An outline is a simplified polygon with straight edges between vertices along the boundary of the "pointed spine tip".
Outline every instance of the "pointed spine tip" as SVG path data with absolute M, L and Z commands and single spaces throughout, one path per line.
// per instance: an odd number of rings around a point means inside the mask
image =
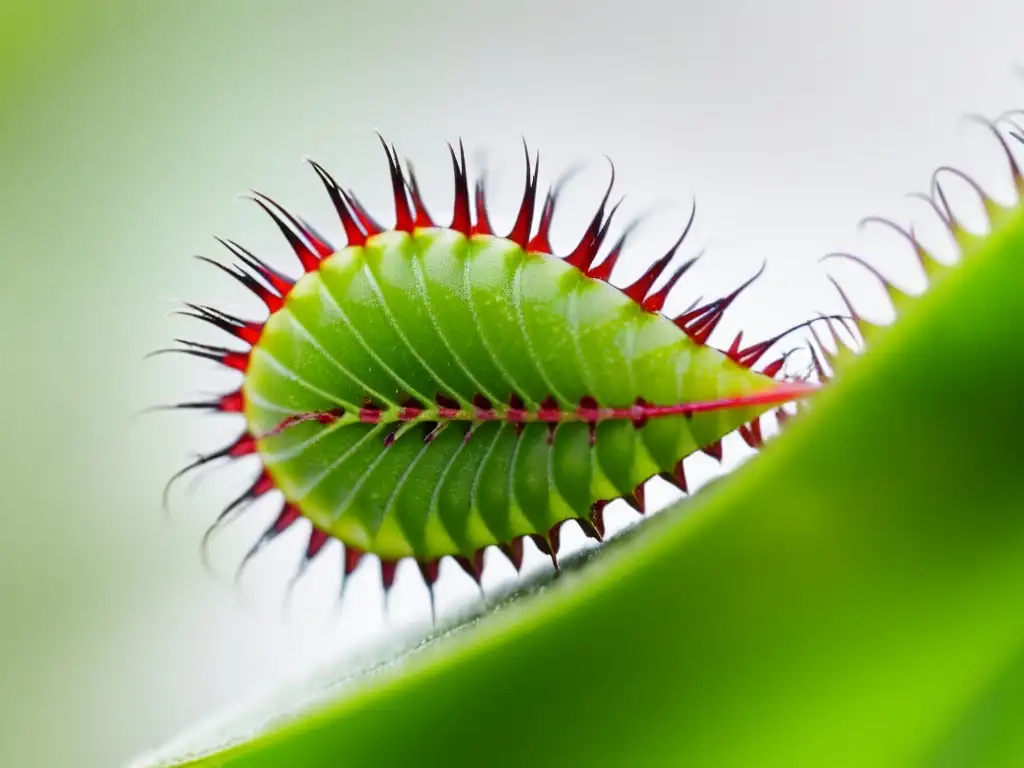
M 646 512 L 645 485 L 641 483 L 636 486 L 631 494 L 627 494 L 623 497 L 627 504 L 637 511 L 640 515 L 644 515 Z
M 547 194 L 543 205 L 537 231 L 533 237 L 528 243 L 526 249 L 531 252 L 551 254 L 553 250 L 550 241 L 550 234 L 557 198 L 557 189 L 552 187 Z
M 243 373 L 247 371 L 249 363 L 249 352 L 233 350 L 218 346 L 210 345 L 183 339 L 174 339 L 178 343 L 184 345 L 183 347 L 159 350 L 151 355 L 166 353 L 177 353 L 211 361 L 226 367 Z
M 304 554 L 304 560 L 309 563 L 319 554 L 330 539 L 330 534 L 319 528 L 314 525 L 310 532 Z
M 214 259 L 199 255 L 197 259 L 214 267 L 233 278 L 264 303 L 268 310 L 272 314 L 280 309 L 284 303 L 284 299 L 282 295 L 258 280 L 252 275 L 235 265 L 230 267 Z M 230 249 L 228 241 L 217 239 Z
M 411 163 L 407 159 L 406 163 L 408 174 L 408 184 L 414 210 L 415 214 L 414 223 L 414 227 L 419 228 L 432 228 L 436 226 L 425 204 L 415 172 Z
M 360 225 L 365 232 L 367 237 L 371 237 L 380 234 L 386 230 L 369 212 L 367 208 L 360 202 L 353 191 L 349 190 L 340 190 L 348 205 L 353 212 Z
M 665 270 L 689 233 L 695 220 L 696 212 L 696 204 L 694 203 L 688 220 L 681 234 L 665 254 L 659 259 L 632 284 L 623 290 L 626 295 L 642 306 L 644 310 L 651 312 L 660 311 L 669 293 L 677 280 L 691 267 L 695 260 L 691 260 L 685 264 L 675 273 L 661 290 L 654 294 L 650 293 L 654 284 Z
M 721 440 L 717 440 L 701 448 L 702 452 L 719 462 L 723 461 L 723 449 Z
M 675 318 L 674 322 L 682 330 L 696 343 L 703 345 L 707 343 L 711 335 L 735 300 L 764 273 L 767 264 L 765 261 L 755 274 L 731 293 L 717 300 L 683 313 Z
M 499 549 L 503 552 L 517 572 L 521 571 L 524 555 L 523 539 L 521 536 L 516 538 L 511 542 L 499 545 Z
M 565 261 L 585 273 L 590 267 L 599 250 L 604 237 L 604 233 L 614 214 L 615 208 L 606 218 L 605 214 L 614 185 L 615 177 L 614 166 L 609 159 L 610 169 L 610 179 L 604 195 L 592 219 L 577 245 L 565 258 Z
M 225 332 L 250 346 L 254 346 L 262 334 L 263 323 L 252 321 L 246 321 L 229 314 L 208 306 L 186 302 L 184 305 L 188 311 L 177 311 L 177 315 L 194 318 L 213 326 Z
M 316 161 L 306 158 L 308 162 L 317 174 L 322 184 L 325 188 L 342 225 L 349 246 L 356 247 L 364 245 L 368 236 L 367 232 L 361 227 L 347 201 L 346 196 L 332 176 Z
M 453 559 L 468 576 L 480 587 L 482 581 L 484 566 L 484 557 L 485 553 L 484 549 L 479 549 L 470 556 L 459 555 L 453 556 Z
M 302 266 L 304 273 L 318 270 L 321 259 L 334 251 L 330 246 L 282 206 L 268 196 L 253 190 L 250 199 L 257 203 L 272 220 L 283 235 Z
M 448 147 L 453 167 L 455 190 L 452 221 L 450 228 L 468 237 L 472 234 L 472 225 L 470 211 L 470 203 L 464 146 L 460 139 L 458 157 L 450 143 Z
M 395 560 L 390 560 L 380 559 L 381 578 L 382 586 L 385 592 L 389 592 L 392 588 L 396 578 L 399 561 Z
M 253 559 L 269 544 L 287 530 L 299 520 L 302 515 L 296 506 L 285 503 L 272 523 L 266 528 L 262 534 L 246 552 L 243 556 L 236 570 L 234 579 L 236 584 L 240 583 L 245 571 Z
M 682 460 L 679 460 L 673 467 L 672 472 L 664 472 L 660 474 L 661 478 L 675 487 L 684 494 L 689 492 L 687 480 Z
M 364 556 L 364 552 L 354 547 L 346 545 L 343 560 L 343 571 L 345 577 L 351 576 L 360 564 Z
M 393 145 L 389 145 L 378 131 L 377 136 L 386 154 L 392 187 L 392 193 L 394 202 L 396 221 L 394 227 L 395 231 L 411 233 L 415 226 L 415 219 L 407 193 L 407 182 L 404 176 L 396 149 Z
M 525 187 L 520 207 L 514 225 L 506 238 L 525 249 L 529 243 L 535 209 L 539 167 L 539 153 L 531 169 L 531 165 L 528 147 L 524 139 L 523 143 L 526 163 L 526 178 Z

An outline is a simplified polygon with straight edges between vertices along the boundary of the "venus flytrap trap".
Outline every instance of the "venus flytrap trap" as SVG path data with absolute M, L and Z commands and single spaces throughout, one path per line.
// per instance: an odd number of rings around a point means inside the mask
M 526 183 L 515 224 L 505 237 L 493 233 L 482 180 L 470 191 L 464 152 L 450 149 L 456 186 L 450 224 L 438 224 L 426 209 L 415 174 L 384 141 L 396 213 L 393 227 L 385 228 L 317 162 L 311 161 L 339 216 L 347 244 L 338 249 L 306 222 L 259 193 L 253 197 L 281 229 L 304 272 L 298 280 L 285 276 L 233 241 L 221 241 L 240 262 L 230 266 L 202 257 L 260 297 L 270 314 L 264 321 L 242 320 L 209 306 L 190 304 L 185 314 L 211 324 L 245 344 L 241 350 L 183 341 L 181 351 L 240 371 L 241 387 L 213 401 L 179 406 L 243 414 L 246 429 L 232 443 L 191 463 L 176 478 L 213 461 L 257 455 L 263 468 L 251 486 L 222 512 L 211 531 L 243 511 L 249 502 L 276 490 L 284 498 L 277 518 L 242 559 L 243 566 L 264 546 L 304 517 L 312 523 L 300 574 L 332 538 L 344 545 L 343 583 L 368 556 L 379 558 L 384 589 L 391 588 L 400 561 L 414 559 L 432 593 L 442 557 L 452 557 L 479 583 L 487 547 L 498 547 L 519 570 L 527 536 L 558 566 L 559 528 L 571 520 L 593 539 L 604 538 L 603 508 L 622 497 L 641 515 L 646 511 L 644 483 L 656 474 L 686 492 L 685 458 L 698 450 L 722 460 L 722 438 L 737 429 L 751 447 L 762 442 L 761 416 L 814 391 L 809 383 L 782 380 L 785 355 L 753 369 L 784 336 L 834 318 L 816 318 L 758 343 L 743 345 L 741 334 L 724 350 L 709 343 L 723 315 L 760 272 L 725 296 L 668 318 L 660 310 L 697 259 L 678 257 L 696 214 L 695 206 L 677 241 L 631 284 L 617 288 L 611 281 L 635 221 L 606 249 L 618 205 L 609 207 L 615 178 L 573 251 L 556 257 L 548 240 L 562 183 L 549 190 L 536 218 L 539 162 L 526 155 Z
M 1024 749 L 1013 697 L 1024 652 L 1024 506 L 1019 487 L 1020 386 L 1024 363 L 1012 350 L 1024 325 L 1024 182 L 1010 144 L 1024 138 L 985 122 L 1005 156 L 1016 193 L 1012 204 L 997 203 L 959 169 L 939 169 L 925 198 L 959 250 L 957 263 L 943 266 L 913 231 L 878 218 L 908 242 L 930 284 L 926 293 L 910 297 L 859 254 L 829 254 L 865 269 L 882 283 L 897 312 L 891 327 L 864 318 L 842 284 L 832 280 L 859 338 L 844 331 L 846 317 L 808 320 L 810 380 L 782 376 L 784 355 L 765 357 L 788 333 L 746 347 L 740 337 L 717 349 L 710 339 L 722 315 L 745 288 L 671 318 L 659 310 L 693 262 L 676 256 L 685 236 L 634 283 L 620 288 L 609 282 L 624 239 L 602 252 L 614 211 L 608 194 L 576 249 L 560 259 L 546 241 L 558 194 L 548 194 L 533 228 L 537 173 L 529 162 L 523 204 L 508 237 L 492 234 L 481 184 L 470 194 L 464 160 L 452 151 L 457 190 L 451 226 L 438 227 L 426 211 L 415 179 L 388 147 L 397 223 L 387 231 L 317 164 L 349 241 L 337 250 L 302 220 L 259 196 L 290 241 L 306 273 L 294 283 L 230 242 L 245 270 L 231 272 L 268 304 L 269 320 L 250 323 L 198 305 L 190 310 L 247 343 L 244 350 L 187 344 L 184 351 L 234 367 L 244 376 L 239 389 L 214 402 L 185 405 L 244 415 L 245 433 L 224 451 L 196 463 L 256 454 L 263 465 L 258 481 L 220 519 L 227 520 L 254 497 L 276 490 L 285 498 L 281 514 L 254 551 L 303 516 L 313 521 L 307 561 L 334 537 L 346 547 L 345 572 L 375 555 L 388 586 L 397 561 L 412 558 L 432 585 L 438 559 L 449 555 L 479 579 L 481 550 L 496 545 L 516 563 L 525 536 L 557 559 L 559 526 L 570 519 L 600 538 L 602 503 L 622 497 L 643 512 L 643 483 L 657 473 L 686 488 L 681 461 L 698 450 L 720 456 L 721 438 L 734 431 L 759 446 L 760 420 L 770 413 L 790 424 L 758 457 L 638 530 L 565 582 L 438 641 L 403 666 L 271 717 L 195 748 L 139 764 L 204 766 L 595 765 L 879 766 L 1014 765 Z M 941 182 L 948 173 L 967 181 L 980 195 L 989 225 L 985 233 L 968 231 L 950 205 Z M 969 713 L 989 705 L 993 725 L 980 733 Z M 960 444 L 986 450 L 949 451 L 951 423 Z

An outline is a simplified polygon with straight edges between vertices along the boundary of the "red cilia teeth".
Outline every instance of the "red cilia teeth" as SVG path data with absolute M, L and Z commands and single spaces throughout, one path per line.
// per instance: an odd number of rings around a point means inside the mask
M 231 336 L 240 349 L 183 340 L 175 351 L 216 362 L 241 374 L 241 386 L 218 398 L 182 403 L 174 407 L 242 415 L 246 427 L 237 441 L 188 465 L 174 479 L 215 460 L 260 460 L 259 477 L 215 519 L 211 532 L 275 489 L 281 511 L 243 558 L 242 567 L 303 517 L 312 523 L 296 579 L 333 538 L 343 544 L 343 584 L 367 557 L 379 561 L 383 586 L 390 589 L 402 560 L 411 559 L 432 591 L 442 558 L 450 557 L 480 584 L 486 548 L 495 547 L 520 569 L 527 536 L 559 569 L 560 527 L 572 519 L 596 542 L 605 537 L 604 508 L 619 498 L 643 515 L 648 509 L 644 483 L 655 474 L 688 493 L 683 461 L 698 451 L 722 459 L 722 438 L 735 430 L 753 447 L 762 444 L 761 417 L 814 394 L 815 384 L 779 379 L 786 353 L 757 372 L 753 367 L 788 335 L 826 318 L 816 318 L 744 347 L 741 333 L 725 351 L 709 343 L 725 313 L 764 271 L 764 267 L 734 291 L 669 318 L 661 312 L 674 293 L 693 290 L 686 279 L 698 256 L 680 256 L 697 215 L 695 205 L 676 240 L 627 286 L 613 280 L 636 222 L 612 237 L 614 169 L 597 210 L 568 254 L 554 254 L 549 237 L 566 175 L 539 200 L 540 160 L 525 148 L 526 174 L 520 203 L 507 236 L 494 234 L 482 178 L 470 183 L 463 144 L 449 148 L 455 182 L 450 225 L 429 213 L 420 183 L 382 136 L 394 206 L 393 226 L 387 228 L 318 162 L 309 161 L 334 207 L 344 245 L 333 244 L 303 219 L 260 192 L 251 197 L 279 228 L 305 277 L 299 283 L 230 239 L 221 240 L 233 263 L 201 257 L 256 295 L 268 308 L 267 320 L 242 319 L 202 304 L 188 303 L 183 313 Z

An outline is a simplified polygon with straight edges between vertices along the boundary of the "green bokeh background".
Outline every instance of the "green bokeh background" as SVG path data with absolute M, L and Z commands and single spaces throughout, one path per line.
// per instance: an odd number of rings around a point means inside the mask
M 205 518 L 196 513 L 170 524 L 159 515 L 160 485 L 188 451 L 208 446 L 217 429 L 194 420 L 129 422 L 133 410 L 218 385 L 204 367 L 141 358 L 187 327 L 165 317 L 176 298 L 237 301 L 237 292 L 186 257 L 213 252 L 211 234 L 227 234 L 259 249 L 280 249 L 270 227 L 232 197 L 255 185 L 327 225 L 330 211 L 300 156 L 312 154 L 381 206 L 388 193 L 372 129 L 380 129 L 413 159 L 440 207 L 450 193 L 443 142 L 462 136 L 495 155 L 495 203 L 507 219 L 520 179 L 519 135 L 540 149 L 549 174 L 580 158 L 597 166 L 602 153 L 612 154 L 638 211 L 663 200 L 673 204 L 675 217 L 657 218 L 637 242 L 657 249 L 670 239 L 695 192 L 700 194 L 702 243 L 712 242 L 715 259 L 700 275 L 710 294 L 768 256 L 771 266 L 758 298 L 730 321 L 737 325 L 752 317 L 773 329 L 830 305 L 813 260 L 828 249 L 865 246 L 852 227 L 860 214 L 892 211 L 900 193 L 922 187 L 932 166 L 952 159 L 979 172 L 1000 167 L 990 148 L 957 150 L 956 116 L 968 111 L 994 113 L 1024 101 L 1009 65 L 1019 59 L 1024 13 L 1003 2 L 980 2 L 967 9 L 924 2 L 870 2 L 850 8 L 805 1 L 773 9 L 738 0 L 716 4 L 542 2 L 184 2 L 0 2 L 0 326 L 5 330 L 0 443 L 0 766 L 111 766 L 336 643 L 314 623 L 298 626 L 243 609 L 231 591 L 217 588 L 199 567 L 194 546 Z M 566 206 L 565 245 L 598 190 L 583 184 L 579 204 Z

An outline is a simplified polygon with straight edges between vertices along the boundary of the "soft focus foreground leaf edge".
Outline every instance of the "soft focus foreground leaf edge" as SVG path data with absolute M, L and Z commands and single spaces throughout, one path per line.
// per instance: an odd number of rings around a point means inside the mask
M 1014 349 L 1024 325 L 1024 214 L 1019 211 L 933 287 L 781 437 L 733 475 L 646 524 L 635 539 L 554 588 L 496 614 L 468 631 L 439 641 L 418 658 L 295 720 L 187 765 L 208 766 L 568 765 L 953 765 L 952 758 L 985 755 L 985 765 L 1001 765 L 1024 753 L 1024 738 L 1007 728 L 1000 743 L 973 737 L 971 712 L 983 706 L 987 690 L 1017 691 L 1024 682 L 1018 658 L 1024 650 L 1024 494 L 1019 487 L 1018 435 L 1024 434 L 1024 407 L 1017 401 L 1024 363 Z

